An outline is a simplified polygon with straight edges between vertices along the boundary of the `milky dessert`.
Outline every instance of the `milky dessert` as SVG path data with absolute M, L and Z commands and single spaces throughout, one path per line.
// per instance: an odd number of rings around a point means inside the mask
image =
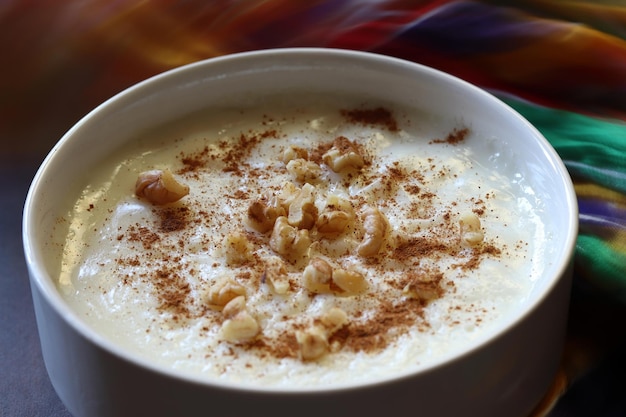
M 321 387 L 388 376 L 432 364 L 491 334 L 523 305 L 542 267 L 532 260 L 544 231 L 530 190 L 520 186 L 514 176 L 500 175 L 488 166 L 493 156 L 477 145 L 490 138 L 459 121 L 444 121 L 416 110 L 360 98 L 302 95 L 269 97 L 231 107 L 213 108 L 138 136 L 129 146 L 97 167 L 70 214 L 62 220 L 69 224 L 58 286 L 79 317 L 108 339 L 156 364 L 197 377 L 263 387 Z

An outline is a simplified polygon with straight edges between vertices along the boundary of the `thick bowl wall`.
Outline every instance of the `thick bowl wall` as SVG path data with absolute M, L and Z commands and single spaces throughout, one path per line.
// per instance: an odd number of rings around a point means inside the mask
M 573 188 L 564 166 L 546 140 L 518 114 L 489 94 L 449 75 L 401 60 L 358 52 L 316 49 L 293 49 L 256 52 L 214 59 L 174 70 L 135 86 L 101 105 L 70 130 L 50 153 L 36 175 L 27 198 L 24 214 L 24 244 L 44 358 L 52 383 L 65 404 L 75 416 L 157 416 L 217 414 L 221 416 L 274 415 L 377 415 L 392 410 L 401 415 L 444 416 L 526 416 L 549 386 L 559 364 L 566 322 L 577 215 Z M 318 389 L 307 392 L 300 390 L 244 389 L 183 376 L 155 366 L 107 341 L 81 320 L 63 300 L 54 282 L 59 271 L 58 258 L 63 243 L 52 232 L 60 215 L 70 211 L 75 196 L 85 185 L 87 171 L 141 132 L 213 105 L 236 104 L 243 96 L 302 90 L 355 93 L 426 110 L 470 125 L 473 130 L 498 138 L 497 147 L 505 156 L 499 168 L 505 173 L 521 171 L 538 196 L 553 243 L 547 249 L 546 259 L 551 260 L 531 296 L 526 309 L 492 337 L 421 372 L 361 385 L 355 375 L 355 385 L 332 390 Z

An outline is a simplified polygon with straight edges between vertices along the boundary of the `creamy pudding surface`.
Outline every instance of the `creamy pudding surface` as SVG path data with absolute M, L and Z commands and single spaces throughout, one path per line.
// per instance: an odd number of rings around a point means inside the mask
M 195 377 L 261 387 L 325 387 L 382 378 L 426 366 L 465 349 L 494 332 L 523 306 L 542 270 L 544 229 L 533 193 L 519 173 L 498 174 L 491 164 L 499 157 L 487 132 L 476 132 L 461 120 L 443 121 L 424 112 L 361 98 L 293 94 L 252 100 L 239 107 L 213 108 L 138 136 L 134 142 L 96 167 L 72 211 L 58 223 L 67 226 L 58 286 L 65 299 L 85 322 L 106 338 L 152 362 Z

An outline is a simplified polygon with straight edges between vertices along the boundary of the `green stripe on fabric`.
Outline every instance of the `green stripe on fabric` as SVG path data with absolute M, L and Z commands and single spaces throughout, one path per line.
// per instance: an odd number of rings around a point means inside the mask
M 607 120 L 597 119 L 575 113 L 557 109 L 546 108 L 512 98 L 508 97 L 501 99 L 521 114 L 541 132 L 549 141 L 566 164 L 571 175 L 575 177 L 581 177 L 626 194 L 626 123 L 616 120 Z

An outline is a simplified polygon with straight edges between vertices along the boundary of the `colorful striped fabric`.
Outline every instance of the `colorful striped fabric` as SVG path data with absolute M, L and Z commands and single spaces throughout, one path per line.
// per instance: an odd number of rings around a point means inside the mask
M 8 69 L 12 82 L 3 90 L 19 89 L 21 96 L 35 95 L 41 85 L 32 80 L 51 79 L 77 56 L 89 65 L 85 92 L 87 101 L 100 101 L 122 88 L 161 71 L 201 59 L 253 49 L 298 46 L 320 46 L 363 50 L 396 56 L 447 71 L 499 95 L 540 129 L 561 155 L 574 179 L 580 206 L 580 232 L 576 255 L 576 280 L 626 303 L 626 4 L 619 0 L 537 0 L 501 1 L 405 0 L 314 0 L 303 2 L 289 0 L 152 2 L 89 0 L 63 7 L 53 0 L 3 2 L 0 17 L 6 30 L 20 31 L 20 15 L 26 12 L 46 28 L 43 39 L 17 39 L 25 48 L 10 45 L 26 67 Z M 19 110 L 7 110 L 19 119 Z

